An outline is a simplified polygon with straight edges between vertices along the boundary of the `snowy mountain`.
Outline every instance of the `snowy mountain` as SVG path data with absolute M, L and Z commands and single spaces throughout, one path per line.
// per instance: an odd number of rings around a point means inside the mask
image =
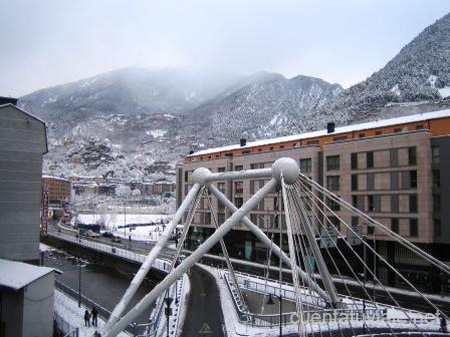
M 288 130 L 282 126 L 289 125 L 291 120 L 311 111 L 329 98 L 342 90 L 339 85 L 331 85 L 319 79 L 301 76 L 288 80 L 280 74 L 261 72 L 246 76 L 207 72 L 203 74 L 185 69 L 173 69 L 153 70 L 134 68 L 126 68 L 75 82 L 41 90 L 21 98 L 18 105 L 47 121 L 50 151 L 46 157 L 44 171 L 54 174 L 99 176 L 100 175 L 128 180 L 148 178 L 162 178 L 173 173 L 173 166 L 161 167 L 159 160 L 174 162 L 192 150 L 221 144 L 237 140 L 244 134 L 251 138 L 272 136 Z
M 167 113 L 176 114 L 193 108 L 224 91 L 228 87 L 240 79 L 240 76 L 224 73 L 200 71 L 184 68 L 147 69 L 130 67 L 117 70 L 74 82 L 44 89 L 35 92 L 20 99 L 22 106 L 29 111 L 42 118 L 49 121 L 59 120 L 88 119 L 94 116 L 117 114 Z
M 339 122 L 344 123 L 376 118 L 385 107 L 400 106 L 409 106 L 411 102 L 436 101 L 450 96 L 450 13 L 422 31 L 422 32 L 408 44 L 383 68 L 375 73 L 367 79 L 349 88 L 328 102 L 319 112 L 329 119 L 333 118 Z M 394 109 L 399 113 L 398 108 Z
M 344 90 L 337 84 L 331 84 L 318 78 L 299 76 L 289 79 L 275 73 L 260 72 L 247 76 L 197 71 L 177 68 L 153 70 L 136 68 L 127 68 L 99 75 L 72 83 L 44 89 L 20 98 L 18 105 L 48 121 L 50 153 L 46 157 L 44 171 L 56 174 L 104 175 L 131 180 L 164 177 L 173 174 L 173 166 L 159 163 L 162 159 L 173 162 L 193 150 L 239 142 L 239 138 L 260 139 L 324 128 L 327 121 L 333 121 L 340 125 L 361 121 L 421 112 L 450 106 L 450 79 L 450 13 L 427 28 L 408 44 L 383 68 L 364 81 Z
M 338 94 L 343 90 L 339 84 L 331 84 L 320 79 L 304 76 L 298 76 L 291 79 L 286 79 L 280 75 L 265 73 L 259 73 L 251 82 L 224 96 L 220 96 L 188 112 L 189 117 L 193 122 L 193 129 L 197 126 L 201 130 L 207 131 L 206 139 L 214 139 L 214 145 L 236 142 L 243 137 L 249 139 L 258 139 L 287 134 L 291 132 L 294 121 L 300 120 L 308 120 L 316 109 L 320 108 L 328 100 Z

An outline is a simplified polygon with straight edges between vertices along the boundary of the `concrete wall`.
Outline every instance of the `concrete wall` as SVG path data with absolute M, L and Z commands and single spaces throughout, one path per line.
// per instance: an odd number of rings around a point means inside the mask
M 22 336 L 23 316 L 23 290 L 15 291 L 5 288 L 0 291 L 0 335 L 6 337 L 18 337 Z M 2 328 L 5 331 L 1 331 Z
M 39 254 L 39 234 L 42 166 L 42 157 L 46 150 L 46 133 L 44 123 L 36 119 L 12 105 L 0 106 L 0 229 L 2 234 L 0 238 L 0 257 L 12 260 L 27 261 L 38 260 Z
M 53 332 L 53 327 L 54 279 L 54 273 L 49 273 L 24 288 L 23 313 L 23 337 L 41 337 L 51 336 Z

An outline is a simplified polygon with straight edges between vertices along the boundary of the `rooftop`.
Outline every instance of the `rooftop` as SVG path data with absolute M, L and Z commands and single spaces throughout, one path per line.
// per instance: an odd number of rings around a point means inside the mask
M 18 290 L 24 287 L 38 279 L 54 271 L 54 269 L 46 267 L 40 267 L 20 262 L 11 261 L 0 259 L 0 286 L 7 287 L 16 290 Z
M 425 113 L 411 115 L 394 118 L 380 120 L 364 123 L 350 125 L 336 128 L 332 135 L 336 135 L 349 132 L 358 131 L 403 124 L 441 118 L 450 117 L 450 109 L 443 110 Z M 329 135 L 326 129 L 300 134 L 281 137 L 249 142 L 244 146 L 240 146 L 240 144 L 236 144 L 222 147 L 207 149 L 188 155 L 187 158 L 200 156 L 203 155 L 220 152 L 229 151 L 240 149 L 245 149 L 254 147 L 298 140 L 319 137 Z

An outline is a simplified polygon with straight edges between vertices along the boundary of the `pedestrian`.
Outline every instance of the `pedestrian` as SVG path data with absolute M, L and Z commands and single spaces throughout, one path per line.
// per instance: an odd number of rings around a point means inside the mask
M 85 310 L 84 316 L 85 326 L 91 327 L 90 326 L 90 315 L 88 310 Z
M 95 306 L 94 306 L 91 312 L 92 320 L 92 325 L 96 327 L 97 327 L 97 324 L 98 312 Z
M 441 319 L 440 323 L 441 329 L 441 330 L 443 333 L 447 333 L 448 332 L 447 323 L 445 317 L 442 316 Z

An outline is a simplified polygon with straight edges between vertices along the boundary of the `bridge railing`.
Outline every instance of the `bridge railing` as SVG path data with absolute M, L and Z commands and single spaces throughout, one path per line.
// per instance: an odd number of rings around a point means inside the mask
M 138 262 L 143 263 L 147 255 L 137 253 L 124 249 L 113 246 L 107 244 L 90 241 L 79 237 L 77 238 L 71 235 L 66 234 L 58 232 L 53 234 L 53 232 L 48 234 L 53 236 L 72 243 L 85 247 L 129 260 Z M 162 259 L 157 259 L 152 267 L 161 271 L 166 272 L 170 269 L 170 262 Z
M 85 307 L 90 308 L 96 307 L 98 312 L 99 316 L 106 320 L 111 316 L 111 312 L 97 303 L 85 296 L 81 294 L 80 299 L 81 297 L 81 302 Z M 146 326 L 149 324 L 138 324 L 134 323 L 127 326 L 125 330 L 131 334 L 136 337 L 140 336 L 145 337 L 150 335 L 140 334 L 146 331 Z M 55 280 L 55 287 L 62 292 L 76 301 L 78 300 L 78 291 L 75 290 L 59 281 Z
M 78 337 L 79 335 L 79 328 L 77 328 L 73 326 L 62 318 L 58 313 L 54 312 L 53 316 L 54 322 L 54 327 L 65 337 Z

